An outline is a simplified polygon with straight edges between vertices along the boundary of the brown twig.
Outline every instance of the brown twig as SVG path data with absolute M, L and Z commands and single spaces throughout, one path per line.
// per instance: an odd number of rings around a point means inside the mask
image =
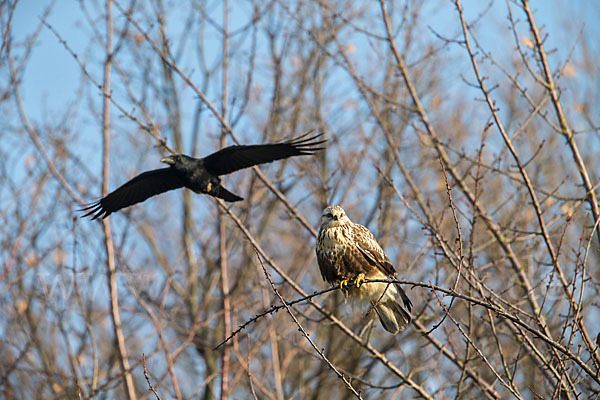
M 152 384 L 150 380 L 150 379 L 146 364 L 146 358 L 144 353 L 142 353 L 142 360 L 144 376 L 148 384 L 149 390 L 153 392 L 157 400 L 161 400 L 156 390 Z
M 453 290 L 457 289 L 461 275 L 463 263 L 463 243 L 461 230 L 456 211 L 456 207 L 453 201 L 451 191 L 451 187 L 449 183 L 444 164 L 440 158 L 439 160 L 442 170 L 448 198 L 448 205 L 451 209 L 457 232 L 458 260 L 458 266 L 457 275 L 453 286 Z M 449 314 L 450 313 L 444 313 L 444 315 L 440 321 L 432 327 L 429 331 L 425 333 L 427 335 L 431 333 L 441 325 Z M 451 310 L 455 299 L 453 297 L 447 309 Z

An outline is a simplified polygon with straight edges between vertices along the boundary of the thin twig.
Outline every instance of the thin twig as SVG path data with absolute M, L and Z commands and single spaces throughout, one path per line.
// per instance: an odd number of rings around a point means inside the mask
M 458 244 L 459 251 L 459 255 L 457 275 L 453 286 L 453 290 L 457 289 L 461 274 L 463 263 L 463 246 L 462 235 L 460 225 L 458 218 L 456 214 L 456 207 L 453 201 L 451 191 L 451 187 L 449 183 L 444 164 L 441 158 L 439 158 L 439 162 L 441 166 L 442 170 L 448 198 L 449 207 L 451 208 L 458 236 L 457 240 Z M 438 328 L 444 321 L 449 314 L 450 313 L 445 313 L 441 320 L 430 329 L 426 334 L 429 334 Z M 447 310 L 451 310 L 454 302 L 454 298 L 453 296 Z
M 148 384 L 149 390 L 153 392 L 157 400 L 161 400 L 156 390 L 152 384 L 150 380 L 149 374 L 147 370 L 145 353 L 142 353 L 142 360 L 144 376 Z

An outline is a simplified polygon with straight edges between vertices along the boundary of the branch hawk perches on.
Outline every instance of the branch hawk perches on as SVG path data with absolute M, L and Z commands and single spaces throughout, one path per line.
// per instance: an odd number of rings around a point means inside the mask
M 378 282 L 359 284 L 365 279 L 390 279 L 395 277 L 395 269 L 388 258 L 371 233 L 367 228 L 350 220 L 341 207 L 334 205 L 324 209 L 321 218 L 321 225 L 317 240 L 316 251 L 318 263 L 323 279 L 333 285 L 347 286 L 346 293 L 362 300 L 367 300 L 374 308 L 384 329 L 394 334 L 405 328 L 411 320 L 410 313 L 412 304 L 401 287 L 395 284 Z M 354 281 L 357 287 L 347 287 L 348 281 Z

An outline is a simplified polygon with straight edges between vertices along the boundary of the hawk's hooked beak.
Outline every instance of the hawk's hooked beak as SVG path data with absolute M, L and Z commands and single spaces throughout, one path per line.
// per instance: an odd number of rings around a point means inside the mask
M 333 219 L 337 221 L 338 219 L 339 221 L 339 216 L 337 215 L 335 215 L 334 214 Z
M 175 163 L 175 161 L 172 156 L 166 156 L 168 157 L 163 157 L 160 161 L 160 162 L 165 163 L 170 165 L 174 165 Z

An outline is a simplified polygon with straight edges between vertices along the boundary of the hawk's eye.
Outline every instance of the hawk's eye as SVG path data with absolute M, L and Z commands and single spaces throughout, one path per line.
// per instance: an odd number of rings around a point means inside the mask
M 330 219 L 334 218 L 332 217 L 334 216 L 330 213 L 328 213 L 324 216 Z

